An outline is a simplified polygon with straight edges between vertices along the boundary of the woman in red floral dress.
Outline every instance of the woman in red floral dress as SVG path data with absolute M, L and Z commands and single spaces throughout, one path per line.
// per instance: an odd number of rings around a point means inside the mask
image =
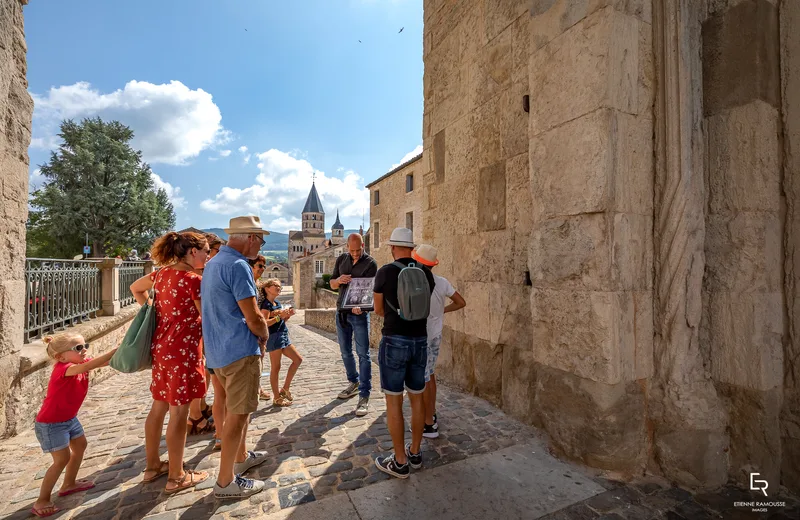
M 153 402 L 145 424 L 145 443 L 147 462 L 144 477 L 144 482 L 151 482 L 166 474 L 170 475 L 164 492 L 171 494 L 193 486 L 208 478 L 208 473 L 183 469 L 183 456 L 187 430 L 187 419 L 191 401 L 206 394 L 203 359 L 200 342 L 202 330 L 200 318 L 200 276 L 192 271 L 204 267 L 209 251 L 209 244 L 203 235 L 189 232 L 182 233 L 170 232 L 156 240 L 151 251 L 152 257 L 161 269 L 139 279 L 131 285 L 131 291 L 140 305 L 149 299 L 148 291 L 155 288 L 156 328 L 152 342 L 152 381 L 150 386 Z M 166 441 L 169 461 L 160 461 L 159 446 L 167 411 L 171 415 L 167 427 Z

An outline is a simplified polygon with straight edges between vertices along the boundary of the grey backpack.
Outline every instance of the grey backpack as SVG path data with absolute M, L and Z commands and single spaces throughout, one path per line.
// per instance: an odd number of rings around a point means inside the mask
M 407 266 L 399 262 L 392 263 L 401 269 L 398 277 L 397 294 L 399 309 L 394 308 L 387 300 L 386 304 L 404 320 L 411 321 L 426 319 L 429 315 L 431 295 L 430 286 L 425 271 L 412 262 Z

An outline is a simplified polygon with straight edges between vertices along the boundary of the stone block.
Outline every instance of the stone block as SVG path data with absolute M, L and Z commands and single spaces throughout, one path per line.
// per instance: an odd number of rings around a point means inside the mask
M 460 21 L 458 29 L 460 33 L 462 47 L 461 52 L 462 59 L 466 63 L 470 63 L 477 59 L 481 51 L 489 42 L 486 32 L 485 8 L 482 2 L 476 2 L 462 2 L 469 4 L 464 14 L 464 18 Z
M 445 178 L 446 156 L 446 143 L 445 139 L 446 135 L 446 130 L 442 130 L 437 133 L 433 139 L 433 170 L 435 174 L 436 182 L 443 182 Z
M 705 487 L 713 489 L 722 485 L 727 481 L 728 457 L 726 451 L 729 445 L 729 440 L 725 434 L 707 431 L 676 431 L 657 436 L 655 440 L 655 453 L 664 474 L 670 480 L 683 483 L 691 487 Z
M 800 388 L 794 386 L 785 388 L 783 400 L 783 408 L 781 416 L 781 457 L 782 461 L 781 474 L 782 483 L 795 493 L 800 492 Z M 797 379 L 793 379 L 796 385 Z
M 653 119 L 656 83 L 653 42 L 653 27 L 648 23 L 641 23 L 639 26 L 639 57 L 638 96 L 639 106 L 636 112 L 638 115 Z M 652 1 L 649 1 L 645 3 L 652 6 Z
M 612 144 L 611 125 L 612 115 L 609 110 L 598 110 L 531 139 L 530 154 L 531 193 L 536 211 L 534 220 L 551 216 L 601 212 L 609 209 L 609 176 L 612 166 Z M 535 102 L 532 98 L 532 113 Z
M 531 40 L 530 29 L 531 17 L 526 14 L 517 18 L 511 25 L 512 37 L 512 55 L 511 62 L 514 69 L 523 69 L 527 75 L 528 64 L 530 53 L 530 38 Z
M 741 484 L 749 487 L 749 473 L 757 472 L 770 483 L 777 484 L 780 480 L 781 442 L 780 419 L 783 390 L 779 388 L 763 391 L 745 389 L 736 385 L 720 384 L 718 388 L 721 395 L 727 399 L 729 409 L 730 463 L 729 476 Z
M 609 228 L 609 217 L 603 213 L 593 213 L 548 219 L 535 224 L 531 234 L 529 263 L 531 280 L 536 288 L 571 289 L 606 291 L 611 289 L 611 246 Z
M 452 330 L 450 336 L 450 349 L 452 360 L 452 364 L 449 373 L 445 372 L 447 380 L 463 390 L 469 392 L 473 392 L 475 388 L 475 362 L 473 356 L 473 350 L 470 341 L 470 336 L 460 331 Z
M 527 238 L 530 234 L 533 223 L 533 215 L 531 199 L 529 164 L 529 158 L 527 152 L 508 159 L 506 166 L 506 227 L 515 231 L 520 239 L 522 248 L 526 256 L 524 261 L 527 266 Z
M 653 123 L 651 118 L 646 116 L 634 116 L 619 112 L 610 113 L 611 146 L 613 147 L 612 180 L 613 191 L 611 204 L 615 211 L 649 216 L 653 216 L 654 178 Z
M 461 311 L 464 317 L 463 327 L 462 331 L 466 335 L 485 340 L 490 340 L 489 313 L 493 284 L 469 281 L 459 281 L 459 290 L 464 298 L 470 303 Z
M 646 372 L 647 355 L 652 349 L 652 334 L 648 337 L 651 329 L 637 331 L 637 302 L 647 305 L 646 294 L 637 301 L 632 292 L 581 291 L 541 289 L 534 287 L 531 294 L 532 334 L 535 360 L 541 364 L 568 372 L 583 378 L 611 385 L 636 379 L 637 341 L 641 343 L 639 349 L 643 361 L 639 365 Z M 640 311 L 638 324 L 647 316 Z
M 477 108 L 509 87 L 511 82 L 511 75 L 514 65 L 512 61 L 512 36 L 511 31 L 505 31 L 496 38 L 479 50 L 477 55 L 470 65 L 470 79 L 469 90 L 470 108 Z
M 452 242 L 452 272 L 455 279 L 473 282 L 489 282 L 510 283 L 514 280 L 521 280 L 524 265 L 515 264 L 515 247 L 513 231 L 506 230 L 487 233 L 477 233 L 460 237 Z M 440 258 L 443 258 L 444 251 L 440 250 Z M 439 274 L 445 273 L 444 268 Z
M 508 92 L 504 92 L 492 98 L 473 111 L 474 116 L 472 120 L 474 140 L 472 144 L 476 147 L 475 166 L 481 168 L 493 164 L 505 158 L 502 150 L 501 117 L 502 110 L 506 105 L 505 97 Z M 464 150 L 459 150 L 462 155 Z
M 749 389 L 767 391 L 783 384 L 783 346 L 784 318 L 782 293 L 734 293 L 718 291 L 705 296 L 708 300 L 707 321 L 711 351 L 711 371 L 715 380 Z
M 430 22 L 433 52 L 437 52 L 440 45 L 445 45 L 447 39 L 453 35 L 460 35 L 460 31 L 458 31 L 459 22 L 465 18 L 469 10 L 472 6 L 472 2 L 461 1 L 457 0 L 444 0 L 443 5 L 433 17 Z
M 613 234 L 611 252 L 611 280 L 610 287 L 614 290 L 634 291 L 651 290 L 653 286 L 653 239 L 652 235 L 653 223 L 652 217 L 634 214 L 616 213 L 610 217 L 613 226 L 611 230 Z
M 527 67 L 513 69 L 511 86 L 501 97 L 501 104 L 500 124 L 502 153 L 504 158 L 509 158 L 527 152 L 529 147 L 530 141 L 528 137 L 528 116 L 523 107 L 523 97 L 529 94 Z
M 5 280 L 0 283 L 0 357 L 18 353 L 23 343 L 23 335 L 25 316 L 24 298 L 25 292 L 25 282 L 21 280 Z
M 472 392 L 476 395 L 498 406 L 502 403 L 503 367 L 503 346 L 492 342 L 484 341 L 470 336 L 469 343 L 472 350 L 472 357 L 474 364 L 474 376 L 475 386 Z
M 468 95 L 468 89 L 469 69 L 467 65 L 463 65 L 458 68 L 450 75 L 442 78 L 432 86 L 433 93 L 435 121 L 437 130 L 440 128 L 444 129 L 463 116 L 467 111 L 469 107 L 465 101 Z
M 439 182 L 459 176 L 477 169 L 478 145 L 476 138 L 475 114 L 470 112 L 446 129 L 446 133 L 438 134 L 434 140 L 435 152 L 435 168 L 437 181 Z M 441 142 L 443 152 L 439 152 L 439 142 Z
M 530 301 L 531 287 L 520 284 L 498 284 L 490 299 L 489 328 L 490 329 L 489 338 L 490 342 L 508 347 L 523 348 L 532 355 L 532 338 Z
M 708 181 L 709 209 L 712 214 L 727 211 L 779 211 L 781 194 L 781 165 L 780 116 L 777 110 L 763 102 L 758 101 L 727 110 L 708 119 Z
M 555 449 L 569 458 L 593 467 L 632 474 L 643 470 L 647 457 L 647 435 L 645 423 L 645 390 L 639 382 L 622 383 L 610 385 L 590 380 L 547 366 L 537 366 L 537 384 L 534 407 L 538 411 L 542 427 L 546 430 Z
M 727 10 L 716 12 L 705 21 L 702 28 L 703 56 L 703 102 L 705 115 L 719 114 L 726 109 L 747 104 L 755 100 L 761 100 L 776 108 L 780 106 L 779 23 L 777 6 L 768 0 L 750 0 L 736 5 Z
M 512 23 L 521 18 L 530 18 L 529 13 L 529 0 L 486 0 L 483 4 L 485 15 L 486 36 L 490 41 L 507 29 Z
M 494 164 L 480 169 L 479 176 L 479 183 L 477 193 L 479 198 L 477 208 L 478 221 L 477 225 L 479 231 L 493 231 L 505 229 L 506 225 L 506 163 L 502 160 Z
M 709 291 L 728 291 L 732 293 L 757 292 L 780 292 L 783 286 L 782 265 L 783 225 L 779 214 L 770 212 L 742 212 L 734 214 L 708 215 L 706 225 L 706 265 L 705 284 Z
M 450 325 L 446 324 L 443 326 L 442 339 L 440 346 L 440 351 L 436 367 L 437 376 L 444 375 L 446 379 L 450 378 L 452 373 L 453 367 L 452 329 Z M 451 316 L 459 313 L 450 313 L 445 316 Z
M 638 107 L 638 77 L 639 21 L 611 9 L 604 9 L 589 16 L 540 49 L 533 52 L 530 62 L 530 87 L 533 94 L 531 101 L 531 135 L 535 136 L 552 128 L 601 108 L 613 108 L 633 115 Z
M 502 371 L 503 377 L 502 400 L 502 407 L 504 411 L 514 417 L 527 423 L 541 427 L 540 413 L 535 404 L 536 389 L 538 384 L 537 367 L 530 346 L 519 346 L 503 345 L 503 364 Z

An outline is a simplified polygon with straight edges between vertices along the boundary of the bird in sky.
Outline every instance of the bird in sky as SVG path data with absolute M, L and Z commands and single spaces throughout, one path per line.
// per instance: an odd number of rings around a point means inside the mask
M 403 32 L 404 28 L 405 27 L 401 27 L 401 28 L 398 32 L 398 34 Z
M 362 41 L 360 40 L 357 41 L 360 43 L 362 43 Z

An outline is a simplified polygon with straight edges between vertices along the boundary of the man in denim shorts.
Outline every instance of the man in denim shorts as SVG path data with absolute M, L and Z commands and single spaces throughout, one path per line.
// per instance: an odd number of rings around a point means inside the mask
M 380 268 L 376 274 L 374 286 L 374 307 L 376 314 L 385 317 L 378 357 L 381 385 L 387 404 L 387 421 L 395 453 L 386 457 L 378 457 L 374 463 L 381 471 L 399 478 L 407 478 L 410 473 L 409 467 L 417 469 L 423 465 L 420 450 L 424 425 L 424 410 L 423 393 L 425 389 L 425 371 L 427 359 L 427 319 L 407 321 L 391 310 L 385 313 L 385 305 L 398 310 L 398 279 L 401 268 L 391 263 Z M 405 228 L 396 228 L 388 241 L 394 260 L 405 265 L 413 263 L 424 270 L 430 290 L 434 291 L 435 279 L 429 269 L 414 261 L 411 256 L 414 247 L 412 230 Z M 404 388 L 408 393 L 412 410 L 412 442 L 404 446 L 404 422 L 402 408 Z

